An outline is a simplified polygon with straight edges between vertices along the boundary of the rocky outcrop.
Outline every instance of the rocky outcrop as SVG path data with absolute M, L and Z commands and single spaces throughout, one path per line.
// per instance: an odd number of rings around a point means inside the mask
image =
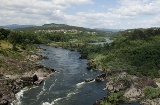
M 139 103 L 142 105 L 160 105 L 160 98 L 155 98 L 157 99 L 151 99 L 153 100 L 147 99 L 143 100 Z
M 127 89 L 125 93 L 124 94 L 125 97 L 129 99 L 131 100 L 129 101 L 136 101 L 140 99 L 140 97 L 143 97 L 142 90 L 140 89 L 134 88 L 136 87 L 132 87 L 128 89 Z
M 3 74 L 0 74 L 0 105 L 8 105 L 14 100 L 15 96 L 15 94 L 25 87 L 28 86 L 36 85 L 40 85 L 46 77 L 48 77 L 52 75 L 52 74 L 57 71 L 55 70 L 54 69 L 45 67 L 37 63 L 30 61 L 27 62 L 25 61 L 22 62 L 22 61 L 19 62 L 15 60 L 13 60 L 9 58 L 2 58 L 7 62 L 6 65 L 11 65 L 7 67 L 14 67 L 12 66 L 18 67 L 16 68 L 20 70 L 15 71 L 18 73 L 14 74 L 11 72 L 14 70 L 7 70 L 7 72 Z M 24 72 L 21 72 L 22 71 Z
M 156 81 L 150 78 L 146 77 L 137 77 L 133 75 L 130 75 L 125 72 L 116 72 L 118 73 L 110 71 L 106 73 L 107 75 L 107 79 L 106 77 L 107 81 L 105 90 L 106 89 L 107 89 L 111 92 L 116 92 L 123 91 L 123 96 L 127 99 L 126 102 L 134 102 L 142 100 L 144 97 L 144 92 L 143 92 L 145 87 L 148 86 L 150 86 L 154 88 L 157 88 L 159 84 L 156 83 Z M 141 104 L 144 105 L 158 105 L 160 104 Z M 150 102 L 148 101 L 143 101 L 143 103 L 146 102 Z M 152 102 L 150 103 L 154 103 L 154 102 L 150 100 Z
M 32 75 L 34 76 L 28 77 L 21 77 L 21 82 L 28 84 L 25 86 L 32 84 L 34 84 L 37 80 L 38 82 L 38 78 L 36 74 Z
M 101 73 L 103 74 L 98 75 L 95 80 L 98 82 L 104 81 L 106 78 L 106 73 Z
M 82 55 L 78 58 L 81 59 L 87 59 L 87 56 L 84 54 L 80 54 Z
M 88 62 L 87 65 L 89 65 L 85 68 L 88 70 L 96 70 L 97 69 L 95 65 L 93 65 L 94 61 L 92 60 Z
M 101 101 L 98 100 L 94 102 L 93 105 L 100 105 Z
M 0 61 L 4 61 L 0 64 L 0 105 L 7 105 L 14 100 L 15 94 L 21 90 L 23 88 L 27 86 L 38 85 L 42 83 L 45 78 L 50 76 L 57 71 L 51 68 L 45 67 L 38 62 L 37 61 L 37 60 L 42 59 L 47 59 L 47 57 L 34 53 L 36 52 L 30 51 L 17 51 L 16 57 L 4 56 L 0 55 Z M 42 50 L 40 47 L 38 50 Z
M 131 84 L 131 81 L 123 79 L 119 80 L 115 81 L 117 82 L 112 81 L 108 81 L 106 85 L 106 89 L 110 90 L 110 92 L 124 91 L 125 90 L 129 88 L 130 88 Z
M 90 70 L 93 68 L 90 66 L 89 66 L 85 69 Z

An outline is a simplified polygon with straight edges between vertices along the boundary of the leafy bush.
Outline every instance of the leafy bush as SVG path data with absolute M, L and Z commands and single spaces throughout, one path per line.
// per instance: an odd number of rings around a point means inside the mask
M 122 103 L 123 101 L 123 99 L 124 97 L 122 92 L 118 92 L 116 93 L 111 93 L 108 97 L 108 102 L 113 103 L 111 104 L 116 105 L 118 103 Z
M 144 90 L 145 97 L 151 99 L 158 98 L 160 95 L 160 88 L 154 88 L 150 86 L 147 86 Z

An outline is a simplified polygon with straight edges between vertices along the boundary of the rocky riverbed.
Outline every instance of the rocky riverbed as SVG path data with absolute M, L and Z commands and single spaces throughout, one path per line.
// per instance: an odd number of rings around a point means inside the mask
M 38 58 L 39 59 L 46 59 L 46 57 L 35 54 L 37 53 L 31 52 L 20 52 L 21 56 L 22 54 L 23 59 L 15 59 L 10 57 L 0 56 L 0 60 L 2 61 L 0 65 L 0 101 L 0 105 L 8 105 L 14 100 L 15 96 L 15 94 L 21 90 L 23 88 L 27 86 L 38 85 L 42 83 L 45 78 L 50 76 L 56 71 L 53 69 L 42 66 L 40 63 L 37 63 Z
M 152 87 L 156 89 L 156 88 L 160 88 L 160 84 L 156 79 L 152 79 L 148 77 L 138 77 L 134 75 L 130 75 L 127 73 L 123 71 L 106 71 L 106 76 L 105 76 L 106 81 L 107 81 L 105 90 L 109 90 L 110 94 L 115 94 L 115 95 L 121 92 L 122 94 L 123 99 L 116 103 L 117 104 L 123 103 L 127 103 L 140 102 L 141 105 L 160 105 L 160 103 L 159 98 L 150 99 L 146 97 L 144 91 L 146 87 Z M 103 101 L 107 103 L 110 103 L 111 98 L 110 95 L 109 96 L 105 96 L 101 101 L 96 101 L 94 105 L 101 105 L 99 104 Z

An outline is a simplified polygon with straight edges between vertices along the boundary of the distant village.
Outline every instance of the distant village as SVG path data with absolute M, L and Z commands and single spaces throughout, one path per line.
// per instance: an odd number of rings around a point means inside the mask
M 35 33 L 43 32 L 46 33 L 54 33 L 58 32 L 67 33 L 82 33 L 84 31 L 79 31 L 75 29 L 68 30 L 64 29 L 54 30 L 49 29 L 47 30 L 36 30 Z M 89 31 L 86 33 L 94 35 L 97 33 L 95 32 L 89 32 Z

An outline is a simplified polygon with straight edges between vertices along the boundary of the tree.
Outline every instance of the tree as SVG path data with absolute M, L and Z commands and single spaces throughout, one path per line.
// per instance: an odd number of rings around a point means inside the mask
M 1 28 L 0 31 L 3 36 L 3 39 L 6 39 L 8 36 L 10 32 L 10 30 L 5 29 Z
M 5 38 L 3 34 L 0 32 L 0 40 L 3 40 Z
M 140 39 L 145 39 L 146 37 L 146 36 L 143 31 L 139 29 L 135 29 L 131 35 L 131 39 L 133 40 Z

